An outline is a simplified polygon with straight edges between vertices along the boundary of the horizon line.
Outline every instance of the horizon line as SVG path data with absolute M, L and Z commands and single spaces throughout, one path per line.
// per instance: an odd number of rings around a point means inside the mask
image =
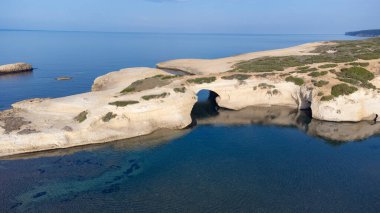
M 133 33 L 137 34 L 141 33 L 152 34 L 208 34 L 208 35 L 212 34 L 227 35 L 345 35 L 345 33 L 248 33 L 240 32 L 242 33 L 222 32 L 165 32 L 143 31 L 108 31 L 78 30 L 57 30 L 35 29 L 6 29 L 0 28 L 0 31 L 25 31 L 46 32 L 71 32 L 76 33 L 74 32 L 81 33 Z

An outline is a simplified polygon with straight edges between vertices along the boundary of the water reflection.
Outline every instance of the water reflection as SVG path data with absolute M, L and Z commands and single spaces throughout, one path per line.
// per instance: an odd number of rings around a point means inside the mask
M 321 143 L 306 143 L 313 138 L 289 128 L 267 128 L 266 125 L 289 127 L 294 127 L 314 137 L 330 139 L 329 143 L 334 144 L 338 141 L 347 141 L 363 139 L 379 132 L 379 126 L 367 122 L 355 123 L 340 123 L 326 122 L 310 119 L 310 112 L 280 107 L 251 107 L 238 111 L 219 109 L 211 99 L 196 105 L 192 113 L 193 118 L 198 120 L 197 127 L 178 131 L 160 130 L 150 135 L 106 144 L 87 146 L 11 157 L 6 161 L 0 161 L 0 182 L 4 183 L 2 187 L 0 211 L 45 211 L 60 207 L 64 209 L 77 208 L 83 211 L 89 211 L 92 206 L 110 209 L 115 205 L 131 211 L 142 208 L 148 212 L 158 206 L 191 209 L 198 212 L 193 202 L 206 209 L 209 204 L 208 199 L 214 202 L 211 207 L 217 212 L 223 212 L 222 204 L 217 202 L 219 197 L 226 201 L 225 208 L 241 207 L 241 210 L 250 210 L 252 203 L 260 204 L 266 198 L 284 200 L 289 212 L 294 206 L 289 203 L 310 195 L 310 190 L 302 190 L 318 187 L 323 189 L 323 196 L 317 193 L 313 199 L 329 197 L 318 202 L 324 203 L 336 196 L 335 192 L 341 192 L 342 186 L 333 182 L 334 178 L 357 183 L 359 179 L 376 180 L 377 174 L 373 172 L 377 165 L 369 162 L 377 162 L 377 149 L 368 149 L 364 146 L 354 147 L 347 145 L 345 152 L 339 152 Z M 283 131 L 291 130 L 290 137 L 282 137 Z M 202 198 L 201 194 L 212 193 L 212 196 Z M 359 172 L 363 172 L 363 176 L 354 176 Z M 355 196 L 355 193 L 349 193 L 344 196 Z M 219 128 L 207 128 L 211 126 L 223 126 Z M 236 124 L 243 128 L 233 128 Z M 285 199 L 290 193 L 292 198 Z M 370 185 L 375 183 L 362 181 Z M 305 143 L 297 143 L 295 139 Z M 239 140 L 234 139 L 239 134 Z M 362 157 L 369 155 L 373 158 Z M 373 166 L 367 169 L 366 165 Z
M 215 102 L 215 95 L 210 98 L 208 100 L 197 103 L 194 107 L 192 113 L 193 118 L 197 120 L 197 125 L 249 125 L 253 124 L 260 125 L 270 125 L 295 127 L 311 136 L 325 139 L 327 143 L 334 144 L 334 145 L 346 142 L 363 140 L 375 135 L 380 134 L 380 127 L 379 123 L 374 123 L 370 121 L 354 122 L 332 122 L 317 120 L 311 118 L 311 111 L 307 110 L 300 110 L 284 107 L 277 106 L 267 107 L 250 107 L 237 111 L 225 109 L 219 109 Z
M 4 74 L 0 74 L 0 80 L 14 80 L 27 79 L 31 79 L 33 76 L 33 72 L 31 71 L 22 71 L 24 72 L 10 73 Z

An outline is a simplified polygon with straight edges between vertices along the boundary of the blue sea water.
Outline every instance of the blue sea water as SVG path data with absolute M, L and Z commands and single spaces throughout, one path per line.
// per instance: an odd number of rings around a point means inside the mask
M 0 64 L 23 62 L 31 63 L 37 69 L 32 73 L 13 75 L 0 76 L 0 110 L 9 108 L 12 103 L 29 98 L 46 97 L 60 97 L 89 91 L 95 78 L 106 73 L 124 68 L 141 66 L 154 67 L 157 63 L 172 59 L 185 58 L 215 58 L 256 51 L 288 47 L 309 42 L 331 40 L 354 39 L 343 35 L 241 35 L 219 34 L 168 34 L 146 33 L 105 33 L 83 32 L 58 32 L 36 31 L 0 31 Z M 73 77 L 72 81 L 56 81 L 55 78 L 60 76 L 68 76 Z
M 375 134 L 379 126 L 367 122 L 341 124 L 311 120 L 306 113 L 283 108 L 263 109 L 254 108 L 236 112 L 225 110 L 216 111 L 206 103 L 200 103 L 198 115 L 194 116 L 198 123 L 191 128 L 179 131 L 162 130 L 151 135 L 112 143 L 35 153 L 0 159 L 0 212 L 380 212 L 380 137 Z M 0 64 L 22 61 L 31 63 L 38 69 L 29 74 L 0 76 L 0 109 L 8 109 L 13 102 L 34 97 L 57 97 L 88 91 L 97 76 L 126 67 L 143 66 L 154 67 L 157 62 L 179 58 L 214 58 L 255 51 L 282 48 L 313 41 L 353 39 L 342 35 L 241 35 L 185 34 L 122 33 L 58 32 L 28 31 L 0 31 Z M 59 76 L 73 76 L 73 81 L 57 81 L 53 79 Z

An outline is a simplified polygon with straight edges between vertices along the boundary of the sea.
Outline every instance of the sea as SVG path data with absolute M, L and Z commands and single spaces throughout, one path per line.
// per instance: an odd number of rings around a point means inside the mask
M 193 125 L 183 130 L 159 130 L 151 135 L 103 144 L 48 151 L 0 158 L 0 212 L 230 212 L 380 212 L 380 125 L 371 122 L 349 123 L 339 123 L 319 121 L 311 118 L 310 112 L 277 107 L 267 108 L 250 107 L 239 111 L 219 109 L 206 91 L 199 93 L 199 100 L 192 111 Z M 284 48 L 309 42 L 340 40 L 352 40 L 358 38 L 335 34 L 213 34 L 134 33 L 36 31 L 22 31 L 0 30 L 0 64 L 23 62 L 31 63 L 36 68 L 33 72 L 10 75 L 0 75 L 0 110 L 10 109 L 12 103 L 31 98 L 55 98 L 89 91 L 95 78 L 110 72 L 129 67 L 154 67 L 159 62 L 182 58 L 198 58 L 211 59 L 257 51 Z M 63 76 L 73 77 L 68 81 L 58 81 L 54 78 Z

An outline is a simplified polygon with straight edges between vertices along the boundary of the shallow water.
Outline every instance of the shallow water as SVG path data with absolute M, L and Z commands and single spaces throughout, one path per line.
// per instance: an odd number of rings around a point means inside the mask
M 238 112 L 222 110 L 207 117 L 204 112 L 198 119 L 198 125 L 191 129 L 176 131 L 163 130 L 149 136 L 107 144 L 28 154 L 0 160 L 0 180 L 2 184 L 0 196 L 0 211 L 65 212 L 92 212 L 100 210 L 104 212 L 377 212 L 380 208 L 380 141 L 378 136 L 365 136 L 351 133 L 350 128 L 357 128 L 358 132 L 372 125 L 380 131 L 380 124 L 361 123 L 362 129 L 356 123 L 349 126 L 337 126 L 337 131 L 357 139 L 347 142 L 326 139 L 330 136 L 322 128 L 332 123 L 311 120 L 306 113 L 284 108 L 248 108 Z
M 380 212 L 380 125 L 368 122 L 352 123 L 340 123 L 326 122 L 310 119 L 308 112 L 276 107 L 268 108 L 249 108 L 239 111 L 217 110 L 209 101 L 195 105 L 193 116 L 197 124 L 190 129 L 178 131 L 161 130 L 151 135 L 112 143 L 21 155 L 0 159 L 0 212 L 199 212 Z M 338 35 L 192 35 L 94 33 L 32 32 L 0 32 L 0 49 L 2 53 L 0 64 L 21 61 L 32 62 L 38 69 L 31 74 L 0 76 L 0 109 L 9 108 L 11 103 L 27 98 L 38 97 L 55 97 L 88 91 L 94 78 L 109 71 L 131 66 L 153 66 L 158 62 L 170 59 L 191 57 L 202 58 L 215 58 L 251 51 L 286 47 L 311 41 L 345 39 L 350 38 Z M 72 81 L 55 82 L 54 78 L 63 75 L 75 77 Z M 208 94 L 203 92 L 200 96 L 204 99 Z

